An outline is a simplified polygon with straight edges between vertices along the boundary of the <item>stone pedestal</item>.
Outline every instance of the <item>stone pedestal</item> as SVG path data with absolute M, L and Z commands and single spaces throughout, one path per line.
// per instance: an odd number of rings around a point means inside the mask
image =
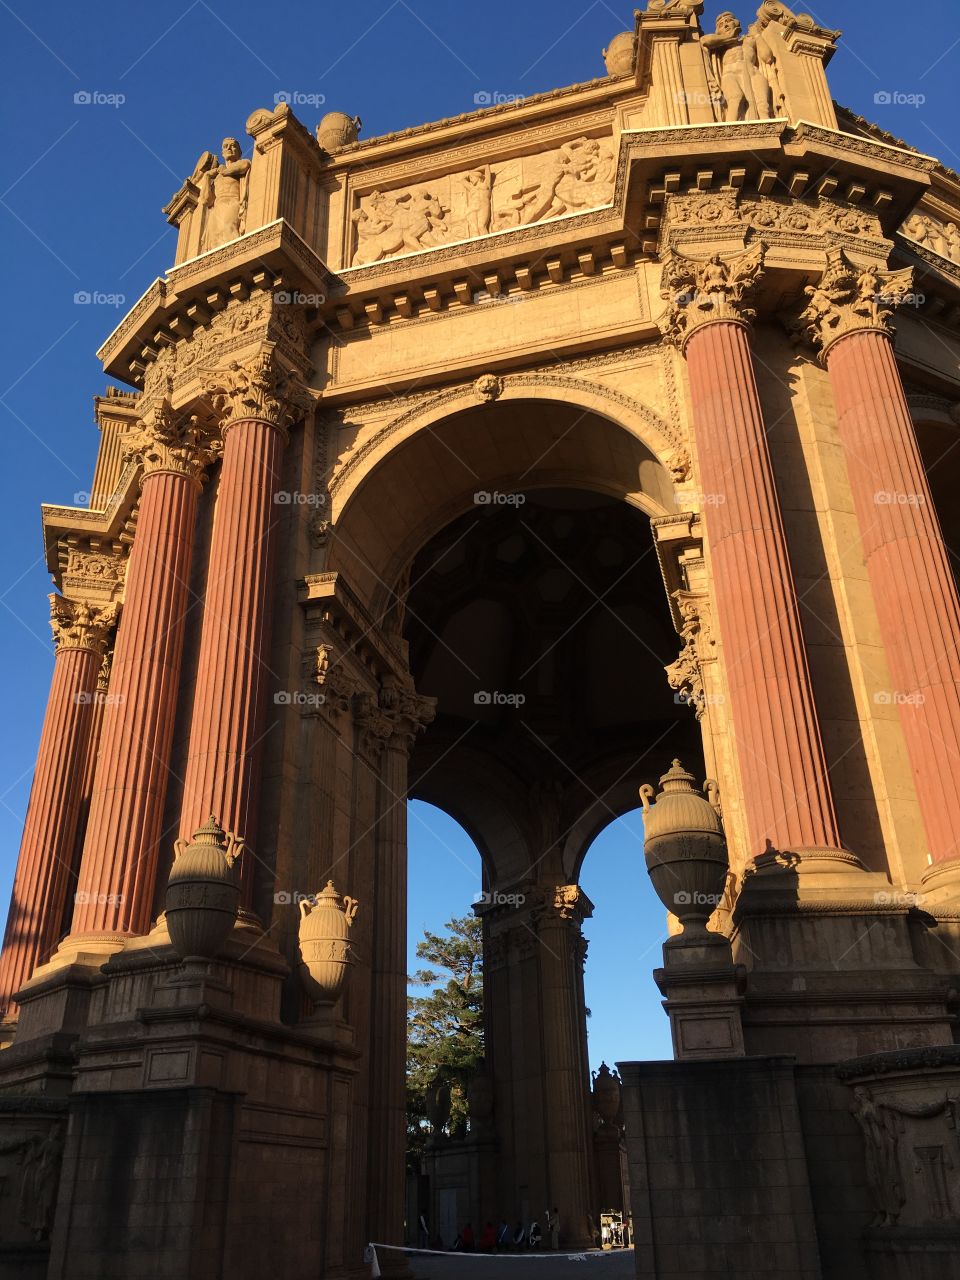
M 755 1280 L 819 1280 L 822 1272 L 792 1061 L 772 1058 L 672 1063 L 618 1063 L 623 1082 L 624 1114 L 629 1161 L 637 1276 L 653 1280 L 718 1280 L 740 1275 Z
M 222 1274 L 248 1278 L 266 1273 L 340 1278 L 365 1276 L 360 1253 L 349 1255 L 346 1248 L 347 1175 L 356 1051 L 342 1044 L 324 1044 L 279 1021 L 280 991 L 287 967 L 268 946 L 246 949 L 236 931 L 217 962 L 180 966 L 168 947 L 139 940 L 112 957 L 96 975 L 84 1023 L 62 1055 L 71 1060 L 70 1127 L 53 1223 L 48 1280 L 120 1280 L 143 1274 L 199 1278 Z M 49 1040 L 21 1038 L 0 1060 L 0 1096 L 28 1087 L 25 1071 L 33 1048 L 34 1089 L 47 1087 Z M 0 1106 L 0 1146 L 5 1132 Z M 66 968 L 51 978 L 63 983 Z
M 742 1011 L 746 971 L 743 966 L 734 964 L 729 940 L 721 934 L 691 937 L 685 932 L 668 939 L 663 948 L 664 966 L 654 972 L 655 981 L 664 997 L 664 1007 L 670 1019 L 675 1058 L 679 1061 L 744 1057 L 744 1051 Z

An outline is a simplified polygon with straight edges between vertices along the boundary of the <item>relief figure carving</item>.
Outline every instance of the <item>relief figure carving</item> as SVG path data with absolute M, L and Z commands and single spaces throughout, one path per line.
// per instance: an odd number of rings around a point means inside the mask
M 361 197 L 350 218 L 355 229 L 351 265 L 364 266 L 398 255 L 531 224 L 568 213 L 600 207 L 613 199 L 616 165 L 612 139 L 581 137 L 567 142 L 546 153 L 473 167 L 465 171 L 433 179 L 427 184 L 390 191 L 376 189 Z

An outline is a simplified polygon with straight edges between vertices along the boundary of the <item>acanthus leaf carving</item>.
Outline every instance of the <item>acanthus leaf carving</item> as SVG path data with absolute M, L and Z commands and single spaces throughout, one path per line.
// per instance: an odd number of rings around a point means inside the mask
M 718 252 L 706 261 L 689 258 L 670 248 L 664 260 L 660 296 L 669 304 L 660 325 L 665 338 L 682 349 L 693 334 L 708 324 L 722 321 L 748 323 L 754 319 L 756 312 L 751 304 L 753 292 L 763 272 L 765 249 L 761 242 L 755 241 L 744 253 L 728 261 Z
M 99 607 L 93 606 L 82 600 L 73 600 L 53 593 L 50 597 L 50 623 L 57 652 L 71 648 L 84 648 L 102 656 L 106 653 L 112 631 L 117 621 L 120 606 L 115 602 Z
M 141 465 L 145 476 L 159 472 L 172 472 L 202 484 L 206 469 L 219 453 L 219 442 L 195 415 L 175 412 L 168 398 L 164 397 L 146 408 L 138 424 L 121 437 L 121 449 L 125 461 L 134 461 Z
M 904 303 L 912 291 L 914 274 L 911 267 L 896 271 L 881 271 L 871 265 L 860 269 L 851 263 L 842 249 L 835 249 L 828 256 L 828 266 L 819 283 L 806 288 L 807 304 L 800 317 L 799 327 L 802 334 L 821 348 L 824 357 L 835 342 L 851 333 L 868 330 L 892 333 L 890 319 L 896 308 Z
M 265 342 L 251 359 L 243 363 L 234 361 L 224 368 L 205 370 L 209 378 L 208 395 L 221 421 L 223 431 L 238 422 L 249 420 L 265 422 L 276 427 L 285 433 L 291 424 L 310 409 L 312 402 L 299 375 L 285 367 L 279 360 L 274 343 Z
M 715 659 L 716 642 L 712 633 L 709 603 L 704 595 L 677 589 L 673 594 L 681 620 L 681 636 L 684 643 L 678 658 L 665 668 L 668 682 L 678 699 L 694 709 L 698 719 L 702 719 L 707 709 L 703 675 L 704 664 Z

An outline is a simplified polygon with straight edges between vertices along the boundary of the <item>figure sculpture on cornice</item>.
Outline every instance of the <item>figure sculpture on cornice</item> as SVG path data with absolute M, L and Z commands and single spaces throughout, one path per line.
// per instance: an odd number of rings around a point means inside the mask
M 739 21 L 731 11 L 725 11 L 718 16 L 715 33 L 703 36 L 702 45 L 708 51 L 711 85 L 726 122 L 769 119 L 784 111 L 784 95 L 775 53 L 764 32 L 773 18 L 765 9 L 761 9 L 758 19 L 744 35 Z
M 242 235 L 245 227 L 248 179 L 251 163 L 242 157 L 242 150 L 237 139 L 229 137 L 222 142 L 222 164 L 209 153 L 201 157 L 194 175 L 195 180 L 199 178 L 201 207 L 206 211 L 201 246 L 204 251 L 215 248 Z

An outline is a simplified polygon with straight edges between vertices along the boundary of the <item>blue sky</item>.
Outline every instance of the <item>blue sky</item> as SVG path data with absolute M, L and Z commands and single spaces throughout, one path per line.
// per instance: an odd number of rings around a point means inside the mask
M 172 261 L 174 234 L 160 211 L 205 149 L 216 150 L 225 134 L 245 138 L 244 122 L 255 107 L 272 106 L 278 92 L 303 96 L 296 111 L 311 130 L 326 108 L 360 113 L 366 136 L 466 111 L 499 95 L 526 95 L 602 74 L 601 48 L 632 21 L 633 5 L 619 0 L 485 0 L 480 4 L 411 0 L 349 5 L 297 0 L 269 7 L 249 0 L 173 0 L 167 5 L 0 1 L 0 35 L 8 53 L 3 82 L 6 160 L 0 202 L 8 328 L 0 352 L 0 404 L 5 454 L 0 480 L 3 559 L 0 569 L 0 657 L 7 676 L 0 747 L 0 895 L 6 908 L 52 664 L 45 598 L 51 586 L 41 558 L 40 502 L 70 502 L 89 487 L 96 443 L 91 397 L 106 384 L 93 353 L 130 305 Z M 960 56 L 956 0 L 916 0 L 907 8 L 893 0 L 815 0 L 814 17 L 847 33 L 830 73 L 835 98 L 960 169 L 956 84 Z M 628 822 L 607 832 L 588 858 L 583 881 L 598 905 L 588 972 L 593 1057 L 660 1056 L 667 1051 L 665 1023 L 650 976 L 662 921 L 642 872 L 639 842 Z M 428 826 L 412 818 L 412 922 L 435 926 L 469 902 L 475 890 L 455 877 L 428 877 L 441 820 L 426 815 Z M 878 105 L 882 93 L 924 99 L 916 105 Z M 645 992 L 643 1013 L 631 1012 L 634 987 Z M 642 904 L 639 918 L 619 916 L 624 903 Z M 711 21 L 728 3 L 708 3 L 704 21 Z M 83 293 L 126 301 L 74 302 Z M 746 21 L 756 2 L 732 5 Z

